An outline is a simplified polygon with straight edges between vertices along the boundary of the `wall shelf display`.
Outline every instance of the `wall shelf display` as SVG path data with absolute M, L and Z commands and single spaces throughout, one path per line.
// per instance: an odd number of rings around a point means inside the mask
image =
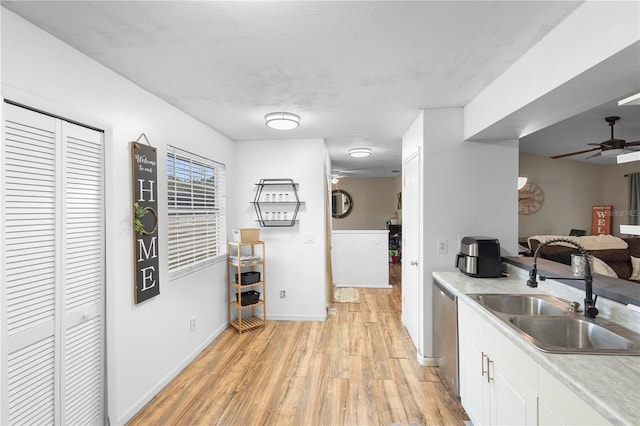
M 253 242 L 228 242 L 228 283 L 229 325 L 235 328 L 240 334 L 246 331 L 265 326 L 266 322 L 266 307 L 264 296 L 266 284 L 265 263 L 265 243 L 261 241 Z
M 298 184 L 291 179 L 287 178 L 280 178 L 276 179 L 262 179 L 256 185 L 257 189 L 253 204 L 256 213 L 257 219 L 261 227 L 291 227 L 295 225 L 297 221 L 297 215 L 302 203 L 298 196 L 297 190 Z

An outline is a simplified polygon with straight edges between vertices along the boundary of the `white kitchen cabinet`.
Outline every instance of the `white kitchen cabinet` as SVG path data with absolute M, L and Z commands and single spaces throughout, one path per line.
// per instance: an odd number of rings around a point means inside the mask
M 591 406 L 514 344 L 481 315 L 459 300 L 458 306 L 460 383 L 461 402 L 474 425 L 605 425 L 610 423 Z
M 460 349 L 460 379 L 462 403 L 474 424 L 503 425 L 535 425 L 537 421 L 537 401 L 536 397 L 537 379 L 536 374 L 537 364 L 465 304 L 460 302 L 459 311 Z
M 586 402 L 569 389 L 544 368 L 539 367 L 538 371 L 539 379 L 539 425 L 606 425 L 611 424 L 597 412 Z

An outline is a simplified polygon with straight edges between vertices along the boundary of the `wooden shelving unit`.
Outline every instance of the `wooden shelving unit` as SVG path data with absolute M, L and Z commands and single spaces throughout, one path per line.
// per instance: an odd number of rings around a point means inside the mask
M 265 326 L 266 322 L 266 307 L 264 296 L 266 286 L 265 259 L 265 243 L 261 241 L 255 242 L 228 242 L 228 282 L 229 324 L 237 330 L 240 334 L 246 331 Z M 250 284 L 242 284 L 242 276 L 243 272 L 260 272 L 260 280 Z M 247 304 L 247 296 L 243 296 L 243 292 L 260 291 L 259 299 L 254 303 Z

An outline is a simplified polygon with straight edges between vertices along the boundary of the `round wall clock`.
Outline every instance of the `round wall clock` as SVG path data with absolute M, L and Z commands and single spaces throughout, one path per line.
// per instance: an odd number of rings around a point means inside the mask
M 520 189 L 518 194 L 519 198 L 518 209 L 519 207 L 519 214 L 523 215 L 527 215 L 535 213 L 542 207 L 544 200 L 544 195 L 541 189 L 534 183 L 529 182 L 521 189 Z

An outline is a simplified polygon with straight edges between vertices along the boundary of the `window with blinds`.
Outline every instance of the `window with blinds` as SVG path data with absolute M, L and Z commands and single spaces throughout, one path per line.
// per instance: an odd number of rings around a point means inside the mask
M 181 275 L 210 264 L 218 257 L 226 254 L 226 212 L 225 165 L 168 145 L 167 156 L 168 201 L 168 262 L 169 274 L 173 276 Z

